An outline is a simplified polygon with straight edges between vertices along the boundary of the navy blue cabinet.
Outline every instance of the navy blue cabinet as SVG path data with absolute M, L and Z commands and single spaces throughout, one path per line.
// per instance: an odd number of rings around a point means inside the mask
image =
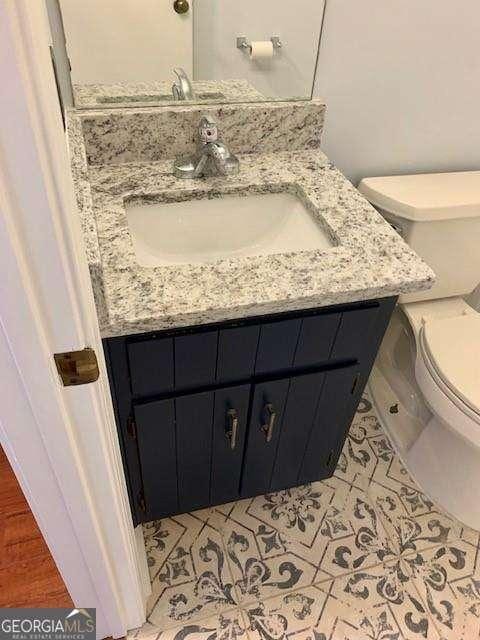
M 164 332 L 106 339 L 104 344 L 134 522 L 140 522 L 197 509 L 325 478 L 332 474 L 395 303 L 395 297 L 360 303 Z

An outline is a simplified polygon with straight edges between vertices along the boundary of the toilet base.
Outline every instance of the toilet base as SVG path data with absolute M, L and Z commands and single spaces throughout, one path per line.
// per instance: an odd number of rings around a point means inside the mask
M 441 424 L 438 419 L 432 418 L 425 428 L 417 441 L 407 454 L 405 463 L 408 469 L 418 483 L 432 499 L 443 506 L 445 510 L 467 525 L 477 530 L 480 530 L 480 502 L 478 492 L 480 484 L 480 457 L 478 451 L 461 438 L 457 436 L 449 429 Z
M 375 366 L 369 382 L 369 389 L 379 420 L 406 468 L 425 494 L 458 520 L 475 529 L 480 530 L 480 501 L 478 497 L 478 487 L 480 487 L 480 456 L 479 451 L 449 429 L 433 415 L 426 421 L 422 423 L 403 406 L 379 368 Z

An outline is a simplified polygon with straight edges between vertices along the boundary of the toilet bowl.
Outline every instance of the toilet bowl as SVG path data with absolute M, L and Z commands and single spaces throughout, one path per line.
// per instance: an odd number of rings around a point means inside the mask
M 476 247 L 480 246 L 480 171 L 454 174 L 436 174 L 366 179 L 358 187 L 411 247 L 426 259 L 437 274 L 437 282 L 431 291 L 401 296 L 378 355 L 369 386 L 379 418 L 408 470 L 424 492 L 465 524 L 480 529 L 480 500 L 477 493 L 480 482 L 480 314 L 463 299 L 480 281 L 480 258 Z

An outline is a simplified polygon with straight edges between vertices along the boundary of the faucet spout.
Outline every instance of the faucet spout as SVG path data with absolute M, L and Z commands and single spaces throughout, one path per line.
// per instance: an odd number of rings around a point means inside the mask
M 172 93 L 175 100 L 195 100 L 196 96 L 194 91 L 193 86 L 188 76 L 183 68 L 174 68 L 173 70 L 177 77 L 177 79 L 172 86 Z

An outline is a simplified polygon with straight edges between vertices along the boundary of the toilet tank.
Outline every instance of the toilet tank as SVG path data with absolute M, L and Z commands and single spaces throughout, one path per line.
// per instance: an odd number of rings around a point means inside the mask
M 402 296 L 400 301 L 407 302 L 466 295 L 480 283 L 480 171 L 467 172 L 427 174 L 366 178 L 360 182 L 359 190 L 405 240 L 413 250 L 423 258 L 436 274 L 436 283 L 430 290 Z

